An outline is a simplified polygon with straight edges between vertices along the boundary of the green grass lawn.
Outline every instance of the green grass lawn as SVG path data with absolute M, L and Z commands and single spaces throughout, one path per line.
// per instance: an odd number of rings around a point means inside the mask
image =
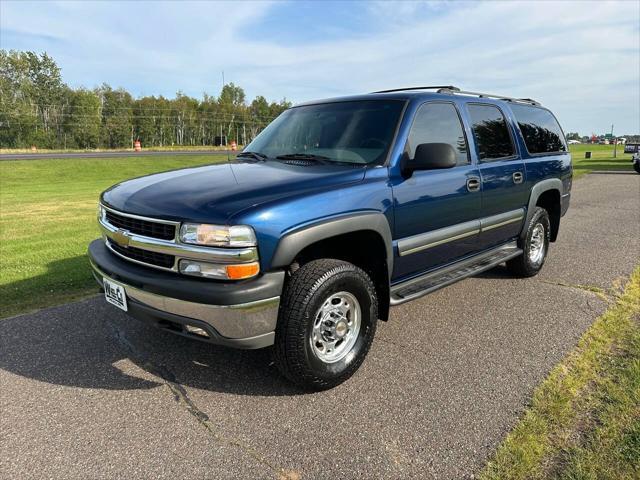
M 624 170 L 634 172 L 631 161 L 631 154 L 623 154 L 624 146 L 620 144 L 617 148 L 617 157 L 613 158 L 614 150 L 614 145 L 598 145 L 580 144 L 578 145 L 570 145 L 569 148 L 572 155 L 575 176 L 578 178 L 583 175 L 591 171 Z M 592 159 L 587 159 L 584 158 L 587 151 L 592 152 Z
M 150 173 L 196 165 L 226 161 L 226 155 L 168 157 L 135 157 L 95 159 L 60 159 L 0 161 L 0 318 L 27 311 L 73 300 L 98 291 L 91 275 L 86 254 L 87 244 L 99 235 L 96 220 L 96 207 L 100 192 L 121 180 Z
M 530 406 L 520 421 L 508 436 L 480 477 L 484 480 L 571 479 L 631 480 L 640 478 L 640 267 L 633 275 L 624 292 L 618 295 L 610 309 L 594 323 L 581 339 L 576 349 L 554 368 L 544 382 L 536 389 Z

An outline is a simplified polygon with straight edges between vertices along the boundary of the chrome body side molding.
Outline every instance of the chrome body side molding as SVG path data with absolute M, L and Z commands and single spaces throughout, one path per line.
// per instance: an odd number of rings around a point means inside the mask
M 479 220 L 475 220 L 443 228 L 429 232 L 412 236 L 398 241 L 398 251 L 400 256 L 408 255 L 446 243 L 474 235 L 480 233 L 480 226 L 481 224 Z
M 398 241 L 398 252 L 400 256 L 408 255 L 441 245 L 450 242 L 458 240 L 513 223 L 523 221 L 526 211 L 522 208 L 472 221 L 462 223 L 405 238 Z
M 513 223 L 517 222 L 521 222 L 524 218 L 525 212 L 524 208 L 522 208 L 480 219 L 481 228 L 481 232 L 497 228 Z

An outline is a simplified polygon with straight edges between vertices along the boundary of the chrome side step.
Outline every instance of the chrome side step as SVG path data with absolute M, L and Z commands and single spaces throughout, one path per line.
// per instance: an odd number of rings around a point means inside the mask
M 517 243 L 514 241 L 439 269 L 411 279 L 391 287 L 390 305 L 397 305 L 415 299 L 460 280 L 477 274 L 492 268 L 523 253 L 523 250 L 517 247 Z

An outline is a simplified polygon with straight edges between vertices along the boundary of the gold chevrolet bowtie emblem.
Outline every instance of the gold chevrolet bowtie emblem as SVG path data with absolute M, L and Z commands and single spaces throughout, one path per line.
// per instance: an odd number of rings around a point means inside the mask
M 129 245 L 130 238 L 129 236 L 129 232 L 125 230 L 121 229 L 118 229 L 117 231 L 113 233 L 113 235 L 112 239 L 119 245 L 125 247 Z

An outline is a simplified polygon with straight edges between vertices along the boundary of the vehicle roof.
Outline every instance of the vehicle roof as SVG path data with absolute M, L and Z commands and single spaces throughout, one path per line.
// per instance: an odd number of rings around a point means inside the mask
M 467 101 L 487 101 L 491 103 L 495 102 L 514 103 L 522 105 L 542 107 L 539 103 L 529 99 L 519 99 L 488 94 L 484 94 L 471 92 L 464 92 L 423 90 L 419 89 L 411 90 L 405 90 L 384 92 L 374 92 L 370 93 L 321 99 L 304 102 L 294 105 L 301 106 L 328 103 L 374 100 L 382 99 L 408 101 L 445 100 L 450 100 L 453 98 L 463 99 Z

